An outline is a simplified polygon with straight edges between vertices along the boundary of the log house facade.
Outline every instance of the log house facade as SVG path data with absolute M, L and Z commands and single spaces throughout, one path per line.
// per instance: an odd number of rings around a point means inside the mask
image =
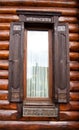
M 17 129 L 22 130 L 41 130 L 39 129 L 46 130 L 55 130 L 53 129 L 60 130 L 64 130 L 62 129 L 69 130 L 78 130 L 79 128 L 79 12 L 78 7 L 79 9 L 78 3 L 79 5 L 78 0 L 55 0 L 57 1 L 49 0 L 0 0 L 0 129 L 3 130 L 13 130 Z M 60 108 L 59 119 L 54 121 L 47 121 L 45 118 L 45 121 L 40 120 L 40 121 L 35 120 L 31 121 L 30 117 L 28 122 L 26 117 L 19 117 L 18 108 L 19 107 L 17 103 L 10 103 L 8 99 L 8 78 L 9 60 L 9 50 L 10 30 L 10 23 L 19 21 L 19 18 L 16 12 L 17 9 L 24 10 L 44 11 L 55 11 L 60 12 L 63 14 L 62 15 L 59 19 L 60 22 L 68 22 L 69 26 L 69 44 L 70 54 L 69 52 L 70 60 L 69 64 L 70 66 L 70 99 L 69 103 L 65 104 L 60 104 Z

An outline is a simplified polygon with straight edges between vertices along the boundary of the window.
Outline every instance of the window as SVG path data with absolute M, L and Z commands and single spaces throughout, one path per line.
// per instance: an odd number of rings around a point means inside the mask
M 11 102 L 15 102 L 21 104 L 22 104 L 22 109 L 23 113 L 22 116 L 31 117 L 46 117 L 49 121 L 49 117 L 57 118 L 59 110 L 58 109 L 58 104 L 61 103 L 67 103 L 69 99 L 68 97 L 69 95 L 68 90 L 69 92 L 68 86 L 69 88 L 69 58 L 68 37 L 68 25 L 65 23 L 60 23 L 58 22 L 58 18 L 60 15 L 60 13 L 52 12 L 43 12 L 21 11 L 17 11 L 17 14 L 19 14 L 20 20 L 20 22 L 14 22 L 11 24 L 10 39 L 10 46 L 9 67 L 9 101 Z

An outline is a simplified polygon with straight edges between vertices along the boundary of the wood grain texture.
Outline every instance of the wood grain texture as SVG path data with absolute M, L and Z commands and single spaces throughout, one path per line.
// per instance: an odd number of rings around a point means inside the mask
M 0 0 L 0 129 L 3 130 L 28 130 L 74 130 L 79 130 L 79 24 L 78 26 L 79 21 L 77 15 L 79 15 L 78 6 L 79 6 L 79 2 L 77 3 L 78 0 L 32 0 Z M 17 108 L 17 104 L 13 103 L 9 103 L 8 98 L 8 71 L 9 65 L 8 61 L 9 55 L 9 37 L 10 23 L 14 21 L 18 21 L 20 19 L 19 18 L 16 14 L 16 9 L 34 10 L 51 11 L 60 11 L 62 12 L 62 16 L 59 19 L 60 22 L 68 22 L 69 24 L 69 40 L 70 55 L 69 53 L 70 59 L 70 63 L 69 61 L 70 67 L 70 100 L 68 104 L 60 104 L 59 109 L 60 109 L 58 122 L 56 121 L 51 118 L 51 121 L 46 121 L 45 117 L 44 119 L 40 118 L 40 120 L 41 121 L 37 122 L 38 118 L 37 117 L 32 119 L 32 122 L 30 122 L 31 118 L 23 117 L 20 118 L 19 115 Z M 45 120 L 43 123 L 42 120 L 45 119 Z M 28 123 L 27 121 L 28 119 Z
M 8 50 L 9 48 L 9 41 L 5 41 L 7 40 L 3 41 L 0 41 L 0 50 Z
M 78 52 L 79 50 L 79 42 L 73 41 L 72 40 L 69 44 L 70 50 L 72 52 Z
M 58 122 L 54 121 L 55 122 L 50 121 L 52 122 L 45 122 L 47 121 L 43 122 L 42 121 L 38 122 L 32 122 L 28 121 L 30 122 L 26 122 L 20 121 L 21 122 L 15 121 L 4 121 L 6 122 L 0 121 L 0 129 L 2 130 L 6 129 L 5 130 L 9 129 L 7 130 L 16 130 L 14 129 L 19 130 L 61 130 L 59 129 L 64 130 L 62 129 L 67 130 L 79 130 L 79 122 L 74 121 L 64 122 L 66 121 L 61 122 L 63 121 Z
M 70 91 L 74 91 L 75 93 L 75 91 L 79 92 L 79 81 L 70 81 Z

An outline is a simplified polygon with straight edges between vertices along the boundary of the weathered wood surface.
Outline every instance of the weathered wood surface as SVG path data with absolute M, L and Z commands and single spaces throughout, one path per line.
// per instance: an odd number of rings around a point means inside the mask
M 79 4 L 78 0 L 67 0 L 69 1 L 63 0 L 49 0 L 24 0 L 0 0 L 0 129 L 3 130 L 16 130 L 14 129 L 23 130 L 48 130 L 46 129 L 51 130 L 61 130 L 79 130 L 79 84 L 79 23 L 78 17 L 79 13 L 78 9 Z M 27 120 L 29 121 L 32 119 L 30 118 L 23 117 L 19 118 L 19 114 L 17 110 L 17 104 L 11 103 L 9 103 L 8 98 L 8 76 L 9 60 L 8 62 L 9 54 L 9 43 L 10 31 L 9 33 L 10 27 L 10 22 L 17 21 L 19 20 L 19 18 L 16 14 L 16 10 L 18 9 L 30 10 L 55 11 L 60 11 L 62 12 L 62 16 L 59 19 L 60 22 L 68 22 L 69 24 L 69 39 L 70 55 L 69 53 L 70 59 L 70 63 L 69 61 L 70 67 L 70 102 L 67 104 L 60 104 L 59 109 L 60 107 L 59 121 L 53 121 L 52 123 L 52 119 L 51 117 L 51 122 L 46 121 L 45 117 L 45 122 L 26 122 Z M 32 121 L 38 120 L 37 118 L 33 118 Z M 40 118 L 40 121 L 44 119 Z

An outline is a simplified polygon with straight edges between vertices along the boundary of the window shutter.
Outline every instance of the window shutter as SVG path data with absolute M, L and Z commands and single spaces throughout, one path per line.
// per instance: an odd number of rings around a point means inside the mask
M 24 37 L 24 23 L 22 22 L 13 22 L 12 24 L 11 22 L 10 35 L 10 39 L 9 54 L 9 101 L 12 102 L 21 102 L 23 97 L 23 45 L 24 41 L 23 43 Z
M 54 78 L 55 94 L 55 101 L 59 103 L 67 103 L 69 99 L 69 88 L 68 90 L 69 86 L 69 40 L 68 35 L 69 37 L 68 30 L 68 24 L 66 23 L 59 23 L 57 27 L 56 38 L 58 37 L 58 42 L 57 40 L 54 46 L 54 50 L 55 48 L 54 53 L 55 53 L 54 56 Z

